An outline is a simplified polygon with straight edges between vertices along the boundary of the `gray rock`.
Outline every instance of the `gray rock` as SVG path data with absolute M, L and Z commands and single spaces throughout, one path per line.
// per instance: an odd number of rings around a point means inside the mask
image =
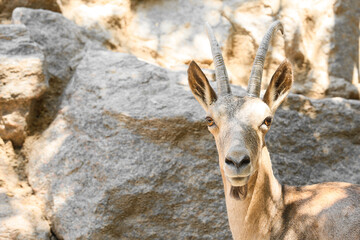
M 329 87 L 326 91 L 326 95 L 330 97 L 340 97 L 347 98 L 356 99 L 360 98 L 358 97 L 359 92 L 358 88 L 360 89 L 360 84 L 357 88 L 357 86 L 352 84 L 348 81 L 344 80 L 346 79 L 331 76 L 330 79 L 330 83 Z
M 29 119 L 31 104 L 44 93 L 48 85 L 47 78 L 43 72 L 44 68 L 44 56 L 38 45 L 30 39 L 29 31 L 22 25 L 0 25 L 0 73 L 1 77 L 0 84 L 0 137 L 6 140 L 11 140 L 17 146 L 21 146 L 26 136 L 27 123 Z
M 360 102 L 353 100 L 347 100 L 340 98 L 335 98 L 318 100 L 314 100 L 298 95 L 290 95 L 287 100 L 277 112 L 274 120 L 274 124 L 267 137 L 267 143 L 272 159 L 274 171 L 283 184 L 300 185 L 309 184 L 327 181 L 342 181 L 360 184 L 360 140 Z
M 97 48 L 101 45 L 102 37 L 78 26 L 65 18 L 60 14 L 45 10 L 37 10 L 25 8 L 16 8 L 13 13 L 12 18 L 12 23 L 24 24 L 29 32 L 32 40 L 36 42 L 43 52 L 45 56 L 44 71 L 49 79 L 49 87 L 41 99 L 34 103 L 30 119 L 28 120 L 29 124 L 29 130 L 30 134 L 39 131 L 43 131 L 52 121 L 55 117 L 60 103 L 63 91 L 71 78 L 76 67 L 81 60 L 87 48 Z
M 177 83 L 166 70 L 143 62 L 130 55 L 100 51 L 89 51 L 79 66 L 66 92 L 61 112 L 52 124 L 32 146 L 29 156 L 29 181 L 36 192 L 45 198 L 49 218 L 54 226 L 53 230 L 58 237 L 66 239 L 135 239 L 141 237 L 159 239 L 186 239 L 230 238 L 225 211 L 222 189 L 217 164 L 215 146 L 202 123 L 194 120 L 202 114 L 189 92 L 182 90 L 188 87 Z M 194 133 L 199 139 L 190 140 Z M 190 106 L 198 111 L 189 111 Z
M 35 41 L 42 49 L 46 58 L 48 76 L 61 79 L 65 81 L 71 78 L 73 71 L 81 58 L 81 55 L 87 39 L 83 37 L 80 27 L 63 17 L 61 14 L 45 10 L 37 10 L 26 8 L 17 8 L 13 11 L 12 18 L 12 22 L 16 24 L 23 24 L 27 27 L 33 41 Z
M 193 97 L 188 86 L 185 72 L 172 72 L 139 60 L 131 55 L 94 50 L 88 51 L 78 67 L 66 91 L 59 114 L 47 130 L 37 139 L 27 140 L 29 181 L 34 190 L 45 202 L 47 215 L 52 223 L 53 230 L 60 239 L 230 239 L 231 235 L 228 227 L 222 185 L 214 141 L 203 122 L 204 113 Z M 359 159 L 360 103 L 356 101 L 336 99 L 313 100 L 297 95 L 290 95 L 288 100 L 278 112 L 273 127 L 267 139 L 275 170 L 281 182 L 295 184 L 340 180 L 360 183 L 358 173 L 360 169 Z M 244 90 L 234 86 L 234 92 L 243 96 Z

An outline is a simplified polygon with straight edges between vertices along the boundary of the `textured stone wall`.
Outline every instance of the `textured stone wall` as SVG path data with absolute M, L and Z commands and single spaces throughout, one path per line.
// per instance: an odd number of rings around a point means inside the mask
M 295 84 L 292 91 L 312 98 L 335 97 L 341 97 L 353 99 L 359 99 L 359 91 L 360 81 L 359 68 L 360 2 L 356 0 L 335 0 L 311 1 L 284 0 L 270 1 L 266 0 L 246 1 L 194 1 L 190 0 L 172 1 L 159 0 L 155 1 L 78 1 L 60 1 L 60 7 L 64 15 L 78 24 L 98 31 L 106 35 L 108 48 L 115 50 L 128 52 L 147 60 L 168 68 L 183 69 L 193 58 L 204 67 L 211 67 L 212 60 L 203 22 L 208 21 L 212 26 L 223 50 L 225 59 L 232 83 L 246 86 L 250 73 L 251 66 L 261 39 L 268 26 L 277 18 L 284 23 L 285 33 L 284 39 L 278 34 L 274 41 L 266 60 L 263 87 L 267 85 L 273 72 L 286 56 L 294 65 Z
M 360 183 L 360 104 L 357 93 L 359 58 L 358 1 L 318 1 L 315 5 L 308 1 L 206 1 L 104 1 L 57 1 L 64 15 L 50 11 L 18 8 L 12 13 L 12 24 L 0 25 L 0 157 L 0 238 L 11 239 L 230 239 L 215 143 L 203 120 L 205 114 L 193 97 L 187 83 L 186 64 L 193 58 L 202 66 L 209 78 L 213 78 L 211 55 L 203 25 L 205 19 L 212 25 L 221 44 L 232 82 L 241 85 L 246 84 L 255 52 L 265 30 L 274 19 L 280 19 L 285 24 L 285 38 L 278 33 L 267 56 L 264 84 L 265 88 L 274 70 L 286 55 L 295 69 L 295 85 L 292 93 L 278 111 L 266 140 L 272 159 L 274 172 L 280 182 L 295 185 L 308 184 L 325 181 L 342 181 Z M 246 93 L 242 87 L 233 85 L 233 93 L 242 96 Z

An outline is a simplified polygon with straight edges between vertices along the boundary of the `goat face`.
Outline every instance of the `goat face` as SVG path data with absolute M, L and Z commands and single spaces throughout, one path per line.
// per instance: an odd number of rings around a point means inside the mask
M 272 114 L 270 108 L 260 98 L 246 97 L 239 97 L 231 95 L 227 95 L 220 98 L 208 107 L 206 120 L 208 124 L 208 129 L 213 135 L 215 139 L 219 156 L 219 162 L 221 170 L 223 171 L 227 181 L 233 186 L 242 186 L 246 185 L 249 178 L 258 168 L 258 161 L 262 148 L 265 144 L 264 139 L 265 135 L 269 129 L 272 118 Z
M 291 65 L 286 59 L 279 67 L 274 74 L 267 90 L 263 98 L 248 96 L 243 97 L 235 96 L 230 93 L 221 95 L 218 97 L 210 85 L 206 77 L 196 63 L 192 62 L 189 67 L 188 74 L 189 85 L 195 97 L 207 113 L 206 119 L 209 130 L 215 138 L 219 157 L 220 168 L 226 181 L 233 187 L 241 187 L 246 186 L 250 177 L 258 170 L 261 151 L 265 144 L 265 136 L 270 128 L 273 116 L 277 108 L 283 101 L 289 92 L 293 79 Z M 246 194 L 246 188 L 243 188 L 244 194 Z

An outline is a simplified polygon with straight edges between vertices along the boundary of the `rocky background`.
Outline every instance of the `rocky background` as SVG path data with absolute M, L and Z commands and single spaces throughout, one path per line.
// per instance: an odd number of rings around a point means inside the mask
M 243 95 L 255 53 L 265 31 L 272 21 L 279 19 L 284 23 L 285 35 L 277 34 L 267 55 L 263 84 L 265 88 L 278 64 L 286 57 L 294 64 L 295 84 L 287 100 L 278 111 L 272 128 L 267 137 L 275 174 L 282 183 L 298 185 L 327 181 L 342 181 L 360 183 L 360 113 L 359 89 L 360 2 L 356 0 L 331 0 L 311 1 L 281 0 L 275 1 L 257 0 L 253 1 L 135 0 L 13 0 L 0 2 L 0 142 L 0 239 L 231 239 L 227 219 L 215 144 L 203 121 L 204 113 L 193 97 L 187 84 L 186 65 L 193 59 L 199 63 L 210 79 L 214 78 L 211 52 L 203 25 L 206 20 L 212 25 L 222 48 L 235 94 Z

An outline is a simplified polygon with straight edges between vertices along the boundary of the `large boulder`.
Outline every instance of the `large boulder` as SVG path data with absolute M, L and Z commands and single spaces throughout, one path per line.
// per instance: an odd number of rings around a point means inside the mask
M 173 72 L 147 63 L 127 54 L 98 50 L 89 50 L 77 68 L 76 72 L 66 90 L 60 111 L 55 120 L 41 136 L 26 139 L 29 182 L 39 197 L 45 202 L 47 215 L 53 226 L 52 230 L 59 239 L 230 239 L 231 235 L 228 227 L 222 185 L 214 141 L 203 122 L 204 113 L 188 89 L 186 72 Z M 312 100 L 298 95 L 290 95 L 288 100 L 278 112 L 267 140 L 273 159 L 274 169 L 282 183 L 300 184 L 336 180 L 360 183 L 360 158 L 360 103 L 356 101 L 337 99 Z M 233 91 L 239 95 L 244 95 L 244 90 L 238 87 Z
M 230 238 L 225 211 L 222 189 L 217 164 L 215 146 L 202 123 L 195 119 L 201 119 L 201 111 L 183 85 L 177 83 L 166 70 L 143 62 L 130 55 L 103 51 L 88 51 L 78 68 L 65 94 L 60 113 L 47 130 L 30 147 L 28 170 L 29 181 L 35 192 L 45 200 L 48 216 L 53 225 L 53 230 L 60 239 L 125 239 L 148 238 L 160 239 L 171 238 L 189 239 Z M 195 134 L 198 138 L 191 138 Z
M 1 77 L 0 92 L 0 137 L 6 140 L 11 140 L 15 146 L 21 146 L 25 139 L 30 115 L 31 106 L 36 99 L 40 98 L 45 91 L 48 85 L 47 79 L 44 72 L 44 56 L 40 48 L 35 42 L 30 39 L 30 34 L 24 25 L 0 25 L 0 73 Z
M 360 80 L 359 71 L 359 37 L 360 1 L 356 0 L 339 1 L 335 0 L 310 1 L 284 0 L 270 1 L 266 0 L 244 1 L 194 1 L 190 0 L 176 1 L 139 1 L 135 0 L 117 1 L 92 1 L 80 0 L 70 1 L 60 0 L 59 4 L 63 14 L 80 25 L 103 32 L 108 36 L 106 44 L 109 48 L 132 53 L 137 56 L 165 67 L 181 69 L 184 65 L 194 59 L 204 67 L 208 67 L 212 62 L 209 46 L 204 27 L 206 21 L 212 25 L 222 48 L 225 60 L 233 83 L 245 86 L 248 80 L 251 68 L 256 51 L 267 28 L 274 20 L 279 19 L 284 23 L 285 31 L 285 38 L 277 36 L 273 42 L 266 60 L 263 86 L 267 85 L 272 74 L 284 57 L 289 58 L 294 65 L 295 81 L 293 92 L 302 94 L 312 98 L 339 97 L 359 99 Z

